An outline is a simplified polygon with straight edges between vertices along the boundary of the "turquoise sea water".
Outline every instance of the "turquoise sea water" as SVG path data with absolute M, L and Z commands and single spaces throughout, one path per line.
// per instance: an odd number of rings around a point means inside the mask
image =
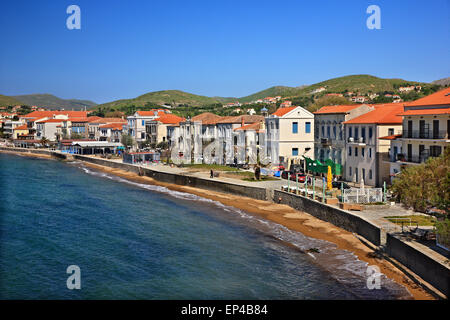
M 380 290 L 369 290 L 366 285 L 366 265 L 349 252 L 336 249 L 334 245 L 324 241 L 309 238 L 231 207 L 189 194 L 171 191 L 161 187 L 142 185 L 86 168 L 80 163 L 66 163 L 54 160 L 28 158 L 0 153 L 0 299 L 385 299 L 408 298 L 409 292 L 382 276 Z M 81 290 L 69 290 L 66 285 L 68 265 L 78 265 L 81 270 Z M 319 247 L 320 253 L 305 254 L 302 250 Z

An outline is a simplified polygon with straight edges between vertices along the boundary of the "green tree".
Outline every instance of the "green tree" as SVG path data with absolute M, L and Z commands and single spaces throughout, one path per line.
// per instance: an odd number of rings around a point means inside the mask
M 415 166 L 411 166 L 403 169 L 393 182 L 391 189 L 393 193 L 401 203 L 418 211 L 425 212 L 427 208 L 434 207 L 444 210 L 448 215 L 450 204 L 450 193 L 447 191 L 450 190 L 450 148 L 446 148 L 444 152 L 440 157 L 430 158 L 423 164 Z
M 127 149 L 132 147 L 134 145 L 134 141 L 131 135 L 127 134 L 122 134 L 121 138 L 121 142 Z

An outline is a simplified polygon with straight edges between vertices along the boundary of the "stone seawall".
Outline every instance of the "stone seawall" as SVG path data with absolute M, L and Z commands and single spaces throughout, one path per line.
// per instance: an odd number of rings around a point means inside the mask
M 380 228 L 367 221 L 360 217 L 355 215 L 350 212 L 320 202 L 303 196 L 297 195 L 283 191 L 275 190 L 274 193 L 274 202 L 286 204 L 297 210 L 306 212 L 317 218 L 331 223 L 347 231 L 357 233 L 377 246 L 381 245 L 381 232 Z
M 248 197 L 260 200 L 268 200 L 265 188 L 248 186 L 215 180 L 210 180 L 187 175 L 163 172 L 151 169 L 152 168 L 140 168 L 131 164 L 121 163 L 95 158 L 78 155 L 74 155 L 74 158 L 80 160 L 96 164 L 124 170 L 142 174 L 162 182 L 188 186 L 215 191 Z
M 391 257 L 395 259 L 425 280 L 448 297 L 450 293 L 450 270 L 449 266 L 444 265 L 435 260 L 406 241 L 399 239 L 391 234 L 387 234 L 386 253 Z

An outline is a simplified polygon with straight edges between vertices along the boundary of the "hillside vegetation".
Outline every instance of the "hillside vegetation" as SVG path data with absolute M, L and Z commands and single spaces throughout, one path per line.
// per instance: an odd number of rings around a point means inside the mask
M 21 105 L 21 102 L 18 100 L 12 97 L 3 95 L 0 94 L 0 106 L 5 107 L 12 106 Z
M 50 94 L 32 94 L 28 95 L 23 95 L 13 96 L 11 97 L 19 101 L 23 104 L 30 106 L 35 106 L 44 107 L 48 109 L 59 109 L 63 108 L 67 110 L 83 110 L 86 108 L 88 109 L 96 106 L 96 103 L 88 100 L 66 99 L 62 99 Z

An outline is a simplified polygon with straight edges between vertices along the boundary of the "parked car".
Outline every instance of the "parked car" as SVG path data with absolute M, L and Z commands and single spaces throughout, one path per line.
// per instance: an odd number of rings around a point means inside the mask
M 282 179 L 288 179 L 288 175 L 291 181 L 296 181 L 297 178 L 295 177 L 298 177 L 298 182 L 303 183 L 304 183 L 306 179 L 306 175 L 301 173 L 297 173 L 290 171 L 283 171 L 281 175 Z
M 351 188 L 347 183 L 340 181 L 332 181 L 332 188 L 335 188 L 340 189 L 341 187 L 342 184 L 344 189 L 349 189 Z

